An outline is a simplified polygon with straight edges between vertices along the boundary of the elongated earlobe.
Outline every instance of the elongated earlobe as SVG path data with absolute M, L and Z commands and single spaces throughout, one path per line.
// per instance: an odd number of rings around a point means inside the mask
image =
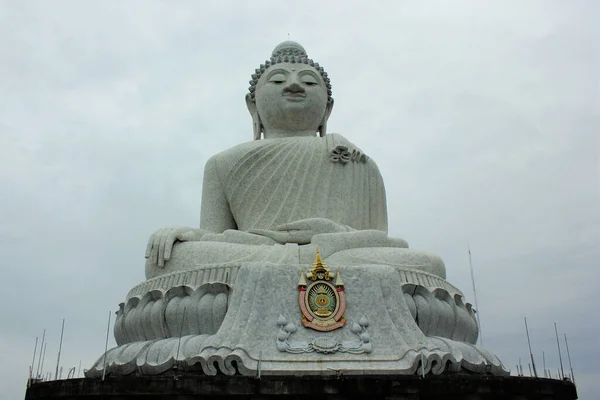
M 318 130 L 320 137 L 324 137 L 327 133 L 327 122 L 330 115 L 332 111 L 334 103 L 333 98 L 330 98 L 326 107 L 326 109 L 322 122 L 319 127 Z
M 254 140 L 261 140 L 262 127 L 260 122 L 260 118 L 256 118 L 259 119 L 255 121 L 253 117 L 253 136 Z
M 251 94 L 247 94 L 245 98 L 247 107 L 251 115 L 253 124 L 253 134 L 254 140 L 261 140 L 261 134 L 263 130 L 261 121 L 257 109 L 255 101 L 252 97 Z
M 327 122 L 325 121 L 320 125 L 318 129 L 319 135 L 321 137 L 325 137 L 327 133 Z

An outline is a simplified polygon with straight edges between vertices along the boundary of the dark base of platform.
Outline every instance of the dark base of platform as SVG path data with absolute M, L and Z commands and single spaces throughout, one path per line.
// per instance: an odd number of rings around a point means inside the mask
M 104 381 L 93 379 L 77 379 L 35 383 L 27 390 L 26 399 L 100 399 L 127 400 L 140 398 L 158 400 L 166 399 L 187 400 L 194 399 L 213 400 L 269 399 L 280 398 L 288 400 L 297 399 L 388 399 L 426 400 L 433 399 L 452 400 L 456 399 L 481 400 L 507 399 L 512 400 L 566 400 L 577 399 L 575 386 L 567 381 L 521 377 L 495 377 L 468 375 L 444 375 L 421 378 L 414 376 L 385 376 L 297 377 L 293 376 L 253 378 L 238 376 L 218 376 L 212 377 L 187 374 L 180 375 L 109 377 Z

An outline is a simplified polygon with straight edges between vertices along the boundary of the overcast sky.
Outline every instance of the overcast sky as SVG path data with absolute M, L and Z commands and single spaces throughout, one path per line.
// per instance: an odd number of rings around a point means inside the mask
M 144 252 L 148 236 L 158 228 L 175 225 L 198 226 L 204 162 L 213 154 L 252 138 L 251 120 L 243 102 L 251 73 L 288 34 L 325 68 L 332 81 L 335 105 L 328 129 L 348 137 L 378 163 L 387 187 L 390 235 L 406 239 L 412 247 L 434 251 L 445 260 L 449 279 L 473 302 L 467 251 L 471 245 L 485 348 L 495 352 L 513 373 L 520 357 L 527 373 L 528 352 L 523 320 L 527 316 L 537 368 L 541 369 L 543 351 L 554 376 L 559 368 L 553 322 L 557 322 L 563 351 L 566 333 L 581 399 L 599 399 L 600 359 L 598 292 L 600 249 L 599 139 L 600 3 L 596 1 L 376 1 L 368 6 L 346 1 L 15 1 L 0 1 L 0 263 L 4 305 L 0 309 L 0 399 L 22 399 L 36 337 L 46 328 L 48 341 L 44 372 L 55 371 L 62 317 L 66 319 L 61 366 L 88 368 L 103 352 L 108 311 L 115 311 L 129 289 L 144 279 Z

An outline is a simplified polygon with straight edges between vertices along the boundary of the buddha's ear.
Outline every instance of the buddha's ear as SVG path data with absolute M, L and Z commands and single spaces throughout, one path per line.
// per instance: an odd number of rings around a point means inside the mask
M 333 98 L 332 98 L 328 100 L 324 116 L 322 121 L 318 129 L 318 130 L 320 137 L 324 137 L 326 135 L 327 131 L 327 122 L 333 108 L 334 102 Z
M 254 100 L 249 92 L 245 97 L 247 107 L 251 115 L 253 123 L 253 130 L 254 140 L 261 140 L 262 125 L 257 109 L 255 99 Z

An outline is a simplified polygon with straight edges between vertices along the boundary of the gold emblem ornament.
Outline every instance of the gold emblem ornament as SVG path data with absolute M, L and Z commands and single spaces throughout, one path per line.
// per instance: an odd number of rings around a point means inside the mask
M 302 323 L 305 327 L 314 329 L 320 331 L 332 331 L 345 325 L 346 321 L 343 315 L 346 307 L 346 302 L 344 288 L 340 272 L 335 273 L 330 271 L 324 263 L 317 248 L 315 259 L 311 269 L 307 272 L 302 272 L 298 286 L 299 294 L 299 303 L 300 309 L 303 315 Z

